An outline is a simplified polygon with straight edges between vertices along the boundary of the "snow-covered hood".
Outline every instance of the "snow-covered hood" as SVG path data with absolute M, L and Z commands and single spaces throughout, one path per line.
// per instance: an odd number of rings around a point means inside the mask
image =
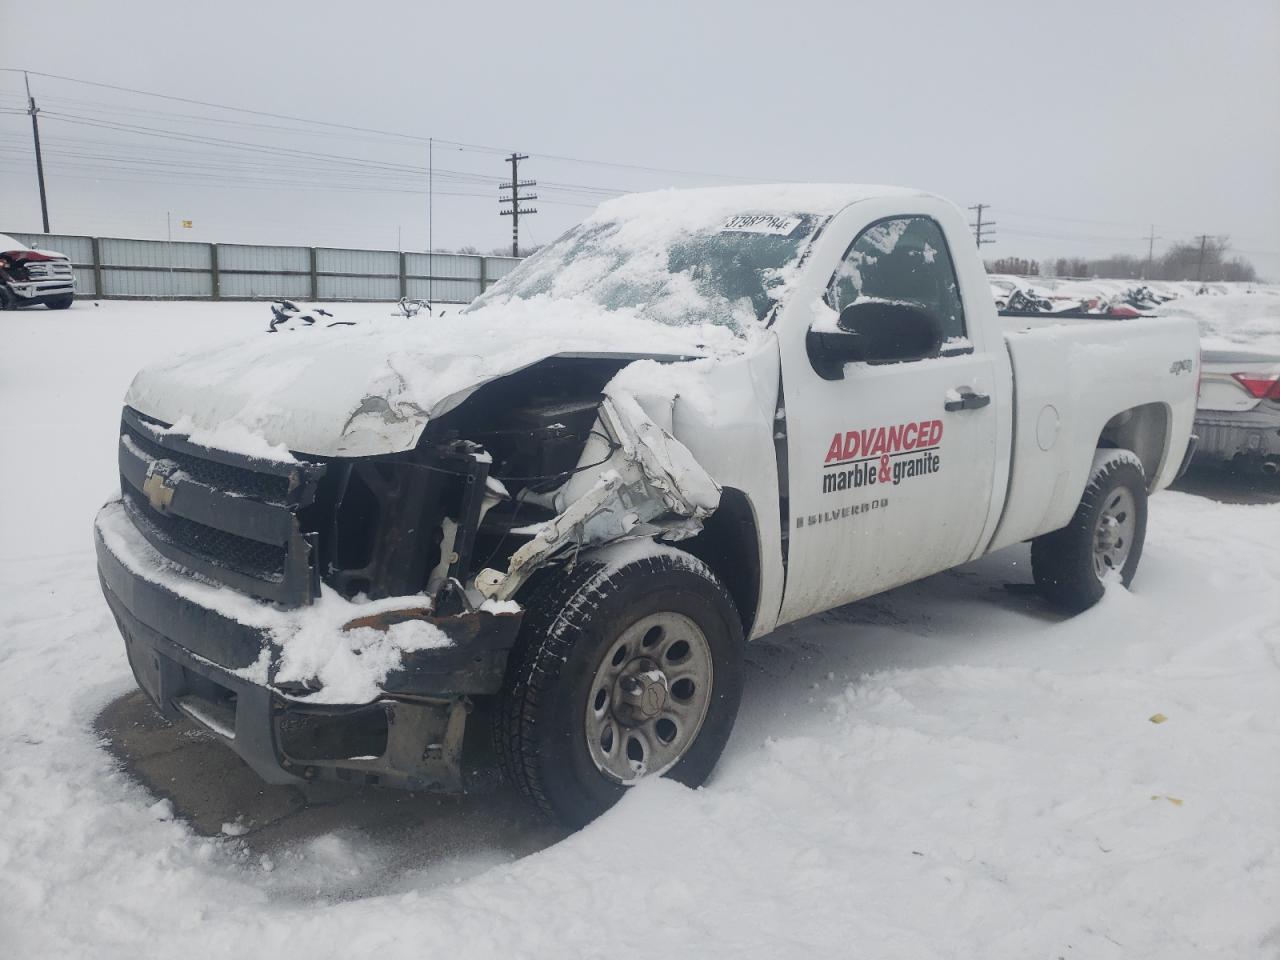
M 36 254 L 35 259 L 45 258 L 69 260 L 68 256 L 63 253 L 43 248 L 35 248 L 29 247 L 16 239 L 8 235 L 0 234 L 0 254 Z M 12 259 L 20 259 L 18 256 Z
M 144 369 L 135 377 L 124 402 L 142 414 L 172 425 L 174 430 L 205 446 L 273 459 L 290 459 L 291 452 L 320 456 L 372 456 L 406 451 L 415 445 L 429 420 L 453 409 L 481 385 L 552 356 L 580 354 L 645 357 L 698 356 L 741 351 L 747 341 L 722 328 L 667 326 L 624 313 L 578 310 L 573 302 L 519 302 L 444 318 L 388 319 L 352 327 L 314 327 L 257 336 L 205 352 L 186 354 Z

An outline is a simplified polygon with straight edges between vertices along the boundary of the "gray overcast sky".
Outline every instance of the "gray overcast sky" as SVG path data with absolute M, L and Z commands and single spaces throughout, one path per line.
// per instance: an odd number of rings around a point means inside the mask
M 521 175 L 538 179 L 538 214 L 522 221 L 522 240 L 546 242 L 582 216 L 606 191 L 736 182 L 729 177 L 890 183 L 928 188 L 962 204 L 991 203 L 999 241 L 986 255 L 1145 254 L 1148 223 L 1168 242 L 1198 233 L 1224 234 L 1269 277 L 1280 281 L 1280 0 L 1029 3 L 884 2 L 584 3 L 173 2 L 48 0 L 44 5 L 1 0 L 0 65 L 270 112 L 528 153 Z M 53 231 L 164 237 L 166 210 L 175 217 L 175 239 L 375 246 L 420 249 L 427 243 L 427 144 L 212 109 L 43 77 L 32 77 L 42 122 Z M 434 239 L 437 247 L 509 243 L 510 221 L 497 215 L 497 181 L 507 171 L 500 152 L 435 145 Z M 22 74 L 0 72 L 0 229 L 39 229 L 29 121 L 22 109 Z M 688 175 L 553 159 L 553 155 L 703 173 Z

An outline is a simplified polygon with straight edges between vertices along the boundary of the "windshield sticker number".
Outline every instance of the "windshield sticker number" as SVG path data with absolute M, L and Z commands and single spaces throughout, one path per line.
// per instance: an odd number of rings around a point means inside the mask
M 802 222 L 800 217 L 772 215 L 736 215 L 728 218 L 722 227 L 721 232 L 765 234 L 784 236 L 790 235 Z

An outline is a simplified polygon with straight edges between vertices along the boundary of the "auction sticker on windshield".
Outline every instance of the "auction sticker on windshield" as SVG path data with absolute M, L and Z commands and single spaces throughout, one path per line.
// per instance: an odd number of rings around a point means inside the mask
M 778 235 L 783 236 L 790 235 L 802 221 L 799 216 L 762 215 L 737 215 L 729 217 L 721 228 L 721 232 L 753 233 Z

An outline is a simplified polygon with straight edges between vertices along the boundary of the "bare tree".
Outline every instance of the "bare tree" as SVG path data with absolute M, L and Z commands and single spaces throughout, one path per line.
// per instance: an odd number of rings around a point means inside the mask
M 1007 257 L 987 262 L 988 272 L 1033 276 L 1038 275 L 1074 278 L 1138 279 L 1179 281 L 1188 280 L 1253 282 L 1257 280 L 1257 271 L 1245 257 L 1229 255 L 1229 237 L 1205 237 L 1201 240 L 1176 242 L 1161 256 L 1153 260 L 1149 271 L 1145 257 L 1119 253 L 1100 258 L 1064 257 L 1038 264 L 1034 261 L 1016 257 Z
M 1016 257 L 1006 257 L 986 262 L 986 268 L 989 273 L 1002 274 L 1009 274 L 1025 276 L 1038 276 L 1040 272 L 1040 265 L 1037 261 Z
M 1256 269 L 1245 257 L 1228 257 L 1230 243 L 1228 237 L 1205 237 L 1202 242 L 1187 241 L 1176 243 L 1156 262 L 1153 279 L 1168 280 L 1241 281 L 1255 281 L 1257 277 Z

